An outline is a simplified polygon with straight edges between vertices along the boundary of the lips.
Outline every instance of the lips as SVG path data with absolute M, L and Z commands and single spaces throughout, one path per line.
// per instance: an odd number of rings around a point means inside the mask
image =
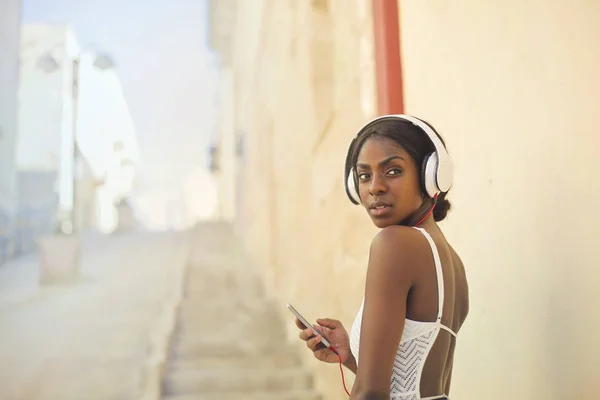
M 369 212 L 372 216 L 377 217 L 383 217 L 387 215 L 390 211 L 392 206 L 389 204 L 384 202 L 378 201 L 370 204 L 369 208 Z
M 378 209 L 386 207 L 391 207 L 391 205 L 387 203 L 381 201 L 377 201 L 370 204 L 370 209 Z

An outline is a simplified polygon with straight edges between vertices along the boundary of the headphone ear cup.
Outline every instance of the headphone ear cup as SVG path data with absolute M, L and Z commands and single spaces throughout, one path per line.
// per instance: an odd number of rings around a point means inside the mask
M 420 174 L 420 182 L 423 194 L 429 195 L 428 194 L 426 183 L 427 177 L 426 178 L 427 165 L 431 157 L 431 153 L 427 155 L 426 155 L 422 162 Z
M 422 183 L 425 189 L 425 193 L 432 198 L 441 191 L 438 188 L 436 176 L 438 167 L 438 157 L 436 152 L 429 154 L 424 160 L 422 172 Z
M 352 168 L 349 173 L 348 178 L 346 183 L 348 191 L 347 192 L 348 194 L 351 198 L 357 205 L 361 203 L 361 201 L 360 197 L 358 193 L 358 189 L 356 186 L 354 178 L 355 173 L 353 168 Z

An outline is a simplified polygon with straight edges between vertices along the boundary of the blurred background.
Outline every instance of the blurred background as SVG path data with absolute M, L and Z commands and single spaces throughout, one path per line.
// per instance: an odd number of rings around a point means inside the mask
M 349 328 L 362 301 L 368 249 L 376 230 L 364 213 L 345 198 L 342 169 L 348 145 L 358 128 L 377 115 L 406 112 L 429 121 L 444 138 L 456 165 L 455 183 L 448 196 L 453 208 L 441 227 L 465 264 L 470 286 L 470 315 L 459 335 L 450 396 L 455 399 L 597 399 L 600 388 L 600 350 L 594 334 L 600 327 L 600 272 L 600 217 L 594 213 L 600 188 L 593 180 L 600 138 L 593 118 L 600 109 L 600 3 L 593 0 L 560 1 L 272 0 L 129 0 L 0 0 L 0 383 L 0 399 L 173 399 L 345 399 L 337 366 L 317 363 L 298 340 L 293 318 L 284 307 L 288 301 L 312 322 L 319 317 L 338 318 Z

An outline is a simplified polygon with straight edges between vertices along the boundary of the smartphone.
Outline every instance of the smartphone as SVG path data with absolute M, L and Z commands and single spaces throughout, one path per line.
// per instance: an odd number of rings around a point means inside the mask
M 293 306 L 288 303 L 287 306 L 288 310 L 290 310 L 302 323 L 306 327 L 312 330 L 315 335 L 320 335 L 320 333 L 302 316 Z M 321 335 L 321 341 L 327 348 L 331 348 L 331 344 Z

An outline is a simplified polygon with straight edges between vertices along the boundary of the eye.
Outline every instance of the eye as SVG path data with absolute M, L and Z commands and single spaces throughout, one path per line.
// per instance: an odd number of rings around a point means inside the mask
M 358 173 L 358 178 L 360 181 L 364 181 L 368 179 L 369 179 L 370 175 L 368 173 L 360 172 L 362 173 Z
M 397 175 L 401 174 L 402 170 L 398 168 L 393 168 L 389 170 L 388 170 L 387 174 L 390 175 Z

